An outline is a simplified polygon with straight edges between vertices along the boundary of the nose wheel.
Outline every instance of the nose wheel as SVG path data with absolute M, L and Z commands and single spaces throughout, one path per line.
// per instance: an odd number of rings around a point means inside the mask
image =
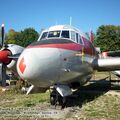
M 66 104 L 66 97 L 62 97 L 57 91 L 55 88 L 54 88 L 52 92 L 50 94 L 50 104 L 55 106 L 56 108 L 57 105 L 61 105 L 61 108 L 64 108 Z

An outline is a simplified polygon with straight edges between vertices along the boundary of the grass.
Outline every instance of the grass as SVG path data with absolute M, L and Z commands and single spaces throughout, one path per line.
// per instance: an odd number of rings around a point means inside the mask
M 23 97 L 22 95 L 22 101 L 21 99 L 17 99 L 16 101 L 16 105 L 19 106 L 27 107 L 36 106 L 41 103 L 46 102 L 50 101 L 49 100 L 49 93 L 43 93 L 45 94 L 41 93 L 36 93 L 38 94 L 32 94 L 28 96 L 24 95 Z
M 100 84 L 96 82 L 95 84 L 93 83 L 87 86 L 87 89 L 94 90 L 94 88 L 97 90 L 105 90 L 103 91 L 99 94 L 98 92 L 98 94 L 93 92 L 93 93 L 91 92 L 90 94 L 86 92 L 84 93 L 81 92 L 80 95 L 81 98 L 78 97 L 79 100 L 84 99 L 82 100 L 87 102 L 83 102 L 82 107 L 80 107 L 80 111 L 76 113 L 77 115 L 76 119 L 83 120 L 120 120 L 120 85 L 112 85 L 112 87 L 108 89 L 108 87 L 106 90 L 106 85 L 104 84 Z M 95 76 L 92 77 L 96 79 L 96 80 L 101 79 L 102 79 L 109 76 L 109 73 L 107 72 L 96 72 Z M 113 91 L 119 93 L 118 95 L 112 94 L 113 93 L 109 94 L 104 94 L 109 91 L 109 89 L 115 90 Z M 116 79 L 114 75 L 112 75 L 112 79 Z M 115 89 L 116 88 L 118 89 Z
M 35 106 L 39 104 L 44 102 L 48 102 L 49 100 L 49 95 L 48 91 L 47 93 L 38 93 L 27 95 L 22 94 L 18 93 L 16 93 L 9 91 L 4 92 L 6 93 L 1 93 L 0 96 L 1 96 L 0 99 L 0 107 L 28 107 Z
M 70 120 L 68 119 L 75 120 L 73 119 L 78 120 L 120 120 L 120 95 L 110 94 L 106 94 L 109 90 L 104 87 L 107 87 L 103 85 L 98 83 L 90 83 L 92 84 L 83 87 L 78 91 L 75 92 L 75 95 L 77 95 L 77 97 L 72 99 L 73 100 L 69 100 L 70 103 L 65 110 L 62 110 L 63 114 L 68 114 L 66 116 L 61 116 L 60 120 L 61 119 L 66 120 L 64 119 Z M 18 93 L 13 90 L 9 90 L 11 91 L 1 92 L 0 93 L 0 109 L 3 108 L 27 108 L 28 111 L 30 107 L 33 113 L 35 108 L 36 109 L 39 110 L 37 111 L 44 110 L 45 111 L 49 109 L 51 110 L 49 106 L 49 92 L 43 93 L 37 93 L 26 95 Z M 102 79 L 108 76 L 109 75 L 106 71 L 106 73 L 100 72 L 99 74 L 97 71 L 97 79 L 98 77 Z M 70 109 L 68 108 L 76 109 L 78 109 L 74 111 L 70 111 L 70 110 L 66 113 L 65 113 L 66 109 Z M 25 118 L 19 118 L 19 120 L 22 120 L 29 119 L 24 117 Z M 100 93 L 95 92 L 95 90 L 101 90 Z M 120 93 L 120 90 L 115 90 L 114 92 Z M 87 92 L 90 90 L 91 90 L 91 92 Z M 48 119 L 51 120 L 53 119 Z M 93 93 L 92 91 L 93 89 Z
M 91 119 L 99 120 L 103 119 L 104 120 L 119 120 L 120 118 L 120 96 L 119 96 L 103 95 L 99 97 L 95 99 L 95 100 L 85 104 L 83 106 L 81 109 L 80 114 L 81 116 L 81 114 L 85 116 L 86 116 L 86 119 L 84 120 L 90 120 L 88 119 L 93 120 Z M 81 118 L 82 120 L 82 117 L 80 116 Z

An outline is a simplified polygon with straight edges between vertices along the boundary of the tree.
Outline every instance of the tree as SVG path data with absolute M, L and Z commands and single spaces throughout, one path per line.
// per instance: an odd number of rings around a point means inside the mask
M 10 31 L 5 35 L 5 41 L 6 39 L 5 43 L 10 44 L 16 44 L 16 40 L 18 39 L 19 32 L 17 32 L 13 29 L 8 30 Z
M 36 41 L 38 39 L 39 35 L 37 32 L 38 31 L 36 31 L 32 28 L 27 28 L 25 29 L 19 33 L 18 38 L 16 42 L 16 44 L 18 44 L 24 47 L 25 47 L 34 41 Z
M 101 51 L 109 51 L 120 50 L 120 26 L 108 25 L 103 25 L 99 27 L 96 34 L 96 39 L 94 41 L 94 45 L 101 48 Z

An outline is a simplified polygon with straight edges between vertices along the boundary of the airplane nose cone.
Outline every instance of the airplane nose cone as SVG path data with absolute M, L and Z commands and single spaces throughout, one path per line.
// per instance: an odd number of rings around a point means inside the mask
M 44 86 L 46 84 L 51 84 L 53 81 L 56 75 L 56 79 L 54 80 L 58 79 L 56 80 L 60 79 L 58 78 L 59 70 L 58 70 L 60 66 L 60 55 L 58 49 L 46 48 L 42 48 L 40 49 L 26 49 L 21 55 L 18 60 L 17 65 L 17 69 L 18 73 L 22 79 L 28 80 L 30 82 L 35 85 L 39 86 L 40 84 Z
M 33 54 L 32 54 L 28 51 L 29 52 L 26 51 L 22 53 L 18 60 L 17 65 L 17 69 L 18 73 L 22 79 L 25 79 L 29 78 L 34 71 L 32 70 L 36 70 L 35 69 L 33 65 L 35 65 L 34 61 L 34 57 Z M 30 73 L 31 71 L 31 75 Z

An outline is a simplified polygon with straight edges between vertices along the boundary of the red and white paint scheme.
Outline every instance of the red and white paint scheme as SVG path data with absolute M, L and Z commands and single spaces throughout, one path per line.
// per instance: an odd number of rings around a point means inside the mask
M 79 86 L 77 85 L 82 85 L 89 81 L 91 77 L 94 70 L 111 70 L 120 69 L 120 58 L 100 59 L 97 52 L 92 44 L 91 39 L 87 38 L 87 36 L 76 28 L 66 25 L 56 25 L 58 26 L 53 26 L 43 31 L 42 32 L 37 42 L 35 42 L 29 45 L 23 52 L 20 56 L 17 63 L 17 69 L 18 73 L 22 79 L 24 79 L 28 81 L 34 85 L 43 88 L 48 88 L 53 85 L 56 90 L 63 98 L 71 94 L 72 94 L 71 89 L 69 88 L 74 88 Z M 51 93 L 51 104 L 55 104 L 56 98 L 53 93 L 55 92 Z
M 26 48 L 18 60 L 17 69 L 20 76 L 22 78 L 27 80 L 33 84 L 39 86 L 44 87 L 48 87 L 55 84 L 67 84 L 71 85 L 75 83 L 75 82 L 79 82 L 81 85 L 88 81 L 91 77 L 93 70 L 91 66 L 92 62 L 95 58 L 97 58 L 96 52 L 93 46 L 89 40 L 85 35 L 75 28 L 70 26 L 67 26 L 61 25 L 59 26 L 55 26 L 51 27 L 47 30 L 43 31 L 40 37 L 37 42 L 33 43 Z
M 19 75 L 22 79 L 26 80 L 35 86 L 38 86 L 44 89 L 48 89 L 51 86 L 53 86 L 53 91 L 50 95 L 51 100 L 51 104 L 55 105 L 57 103 L 55 102 L 60 102 L 62 98 L 62 102 L 64 105 L 66 96 L 71 95 L 72 93 L 71 88 L 76 88 L 81 85 L 85 84 L 92 77 L 92 73 L 96 70 L 106 71 L 106 70 L 110 71 L 111 70 L 119 70 L 120 68 L 120 59 L 119 57 L 113 58 L 99 58 L 98 53 L 92 44 L 92 36 L 90 36 L 90 39 L 83 33 L 76 28 L 68 25 L 56 25 L 58 26 L 53 26 L 43 31 L 42 32 L 38 40 L 38 41 L 35 42 L 31 44 L 26 48 L 23 51 L 18 59 L 17 64 L 17 71 Z M 4 61 L 1 57 L 0 59 L 3 63 Z M 3 54 L 9 54 L 9 52 L 7 52 Z M 7 61 L 6 58 L 5 61 Z M 59 95 L 60 97 L 57 96 Z

